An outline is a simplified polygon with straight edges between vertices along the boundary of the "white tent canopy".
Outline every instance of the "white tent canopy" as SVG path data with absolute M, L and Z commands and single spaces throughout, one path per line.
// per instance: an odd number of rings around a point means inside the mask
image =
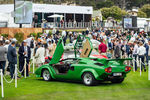
M 71 13 L 75 14 L 73 13 L 77 14 L 75 13 L 80 14 L 93 14 L 93 7 L 91 6 L 74 6 L 62 5 L 48 4 L 34 4 L 33 2 L 33 10 L 34 14 L 36 12 L 51 13 Z M 14 4 L 4 4 L 0 5 L 0 13 L 10 13 L 14 11 Z
M 9 19 L 7 14 L 4 14 L 0 13 L 0 22 L 7 22 L 8 20 Z
M 60 18 L 65 17 L 63 15 L 53 14 L 55 15 L 48 16 L 48 18 Z

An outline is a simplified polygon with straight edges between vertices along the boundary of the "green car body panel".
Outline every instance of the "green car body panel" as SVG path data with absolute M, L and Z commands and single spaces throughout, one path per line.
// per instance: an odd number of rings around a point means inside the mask
M 60 61 L 62 55 L 64 51 L 63 41 L 62 38 L 61 38 L 58 43 L 54 54 L 52 58 L 52 59 L 49 64 L 44 65 L 38 68 L 35 72 L 36 76 L 38 77 L 42 77 L 42 71 L 46 69 L 48 70 L 50 74 L 53 79 L 62 80 L 66 80 L 81 81 L 82 79 L 82 75 L 87 72 L 88 72 L 92 73 L 95 79 L 98 80 L 104 81 L 109 79 L 108 76 L 112 76 L 113 73 L 122 73 L 122 76 L 119 78 L 125 78 L 127 73 L 131 72 L 129 71 L 125 71 L 126 65 L 122 63 L 126 60 L 132 60 L 131 58 L 123 59 L 108 59 L 90 58 L 89 56 L 93 48 L 89 38 L 87 38 L 87 41 L 89 41 L 92 49 L 90 51 L 87 58 L 79 58 L 81 57 L 76 58 L 68 59 Z M 56 68 L 57 63 L 59 65 L 57 66 L 63 65 L 64 63 L 64 66 L 66 62 L 68 63 L 69 61 L 69 65 L 67 64 L 69 67 L 69 69 L 64 73 L 60 73 Z M 109 67 L 113 68 L 112 69 L 111 73 L 108 73 L 104 70 Z M 77 49 L 77 47 L 74 48 Z M 76 44 L 77 46 L 77 43 Z

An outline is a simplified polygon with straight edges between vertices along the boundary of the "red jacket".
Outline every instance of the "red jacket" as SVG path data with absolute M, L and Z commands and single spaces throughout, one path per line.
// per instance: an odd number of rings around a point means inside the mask
M 99 45 L 99 51 L 102 53 L 106 53 L 107 49 L 106 43 L 105 45 L 103 42 Z

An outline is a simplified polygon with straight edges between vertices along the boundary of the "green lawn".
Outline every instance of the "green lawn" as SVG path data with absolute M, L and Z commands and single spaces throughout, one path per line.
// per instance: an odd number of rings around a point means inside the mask
M 4 82 L 4 86 L 5 98 L 1 100 L 150 100 L 150 81 L 148 81 L 148 75 L 147 71 L 146 73 L 143 72 L 141 77 L 140 78 L 139 72 L 132 72 L 128 74 L 126 79 L 125 80 L 122 84 L 113 84 L 106 82 L 108 83 L 102 83 L 97 86 L 95 86 L 89 87 L 79 83 L 59 82 L 58 81 L 46 82 L 39 78 L 36 78 L 32 73 L 31 77 L 30 77 L 26 79 L 23 78 L 18 80 L 18 88 L 15 88 L 14 85 L 14 81 L 12 84 L 8 84 Z

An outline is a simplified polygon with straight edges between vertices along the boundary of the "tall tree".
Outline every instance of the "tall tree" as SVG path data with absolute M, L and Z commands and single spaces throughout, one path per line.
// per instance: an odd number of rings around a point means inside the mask
M 109 7 L 114 6 L 114 2 L 113 2 L 110 0 L 105 0 L 107 1 L 98 2 L 96 6 L 97 10 L 98 9 L 105 7 Z
M 141 9 L 138 10 L 140 10 L 145 13 L 146 13 L 147 17 L 150 18 L 150 4 L 148 4 L 144 5 Z

